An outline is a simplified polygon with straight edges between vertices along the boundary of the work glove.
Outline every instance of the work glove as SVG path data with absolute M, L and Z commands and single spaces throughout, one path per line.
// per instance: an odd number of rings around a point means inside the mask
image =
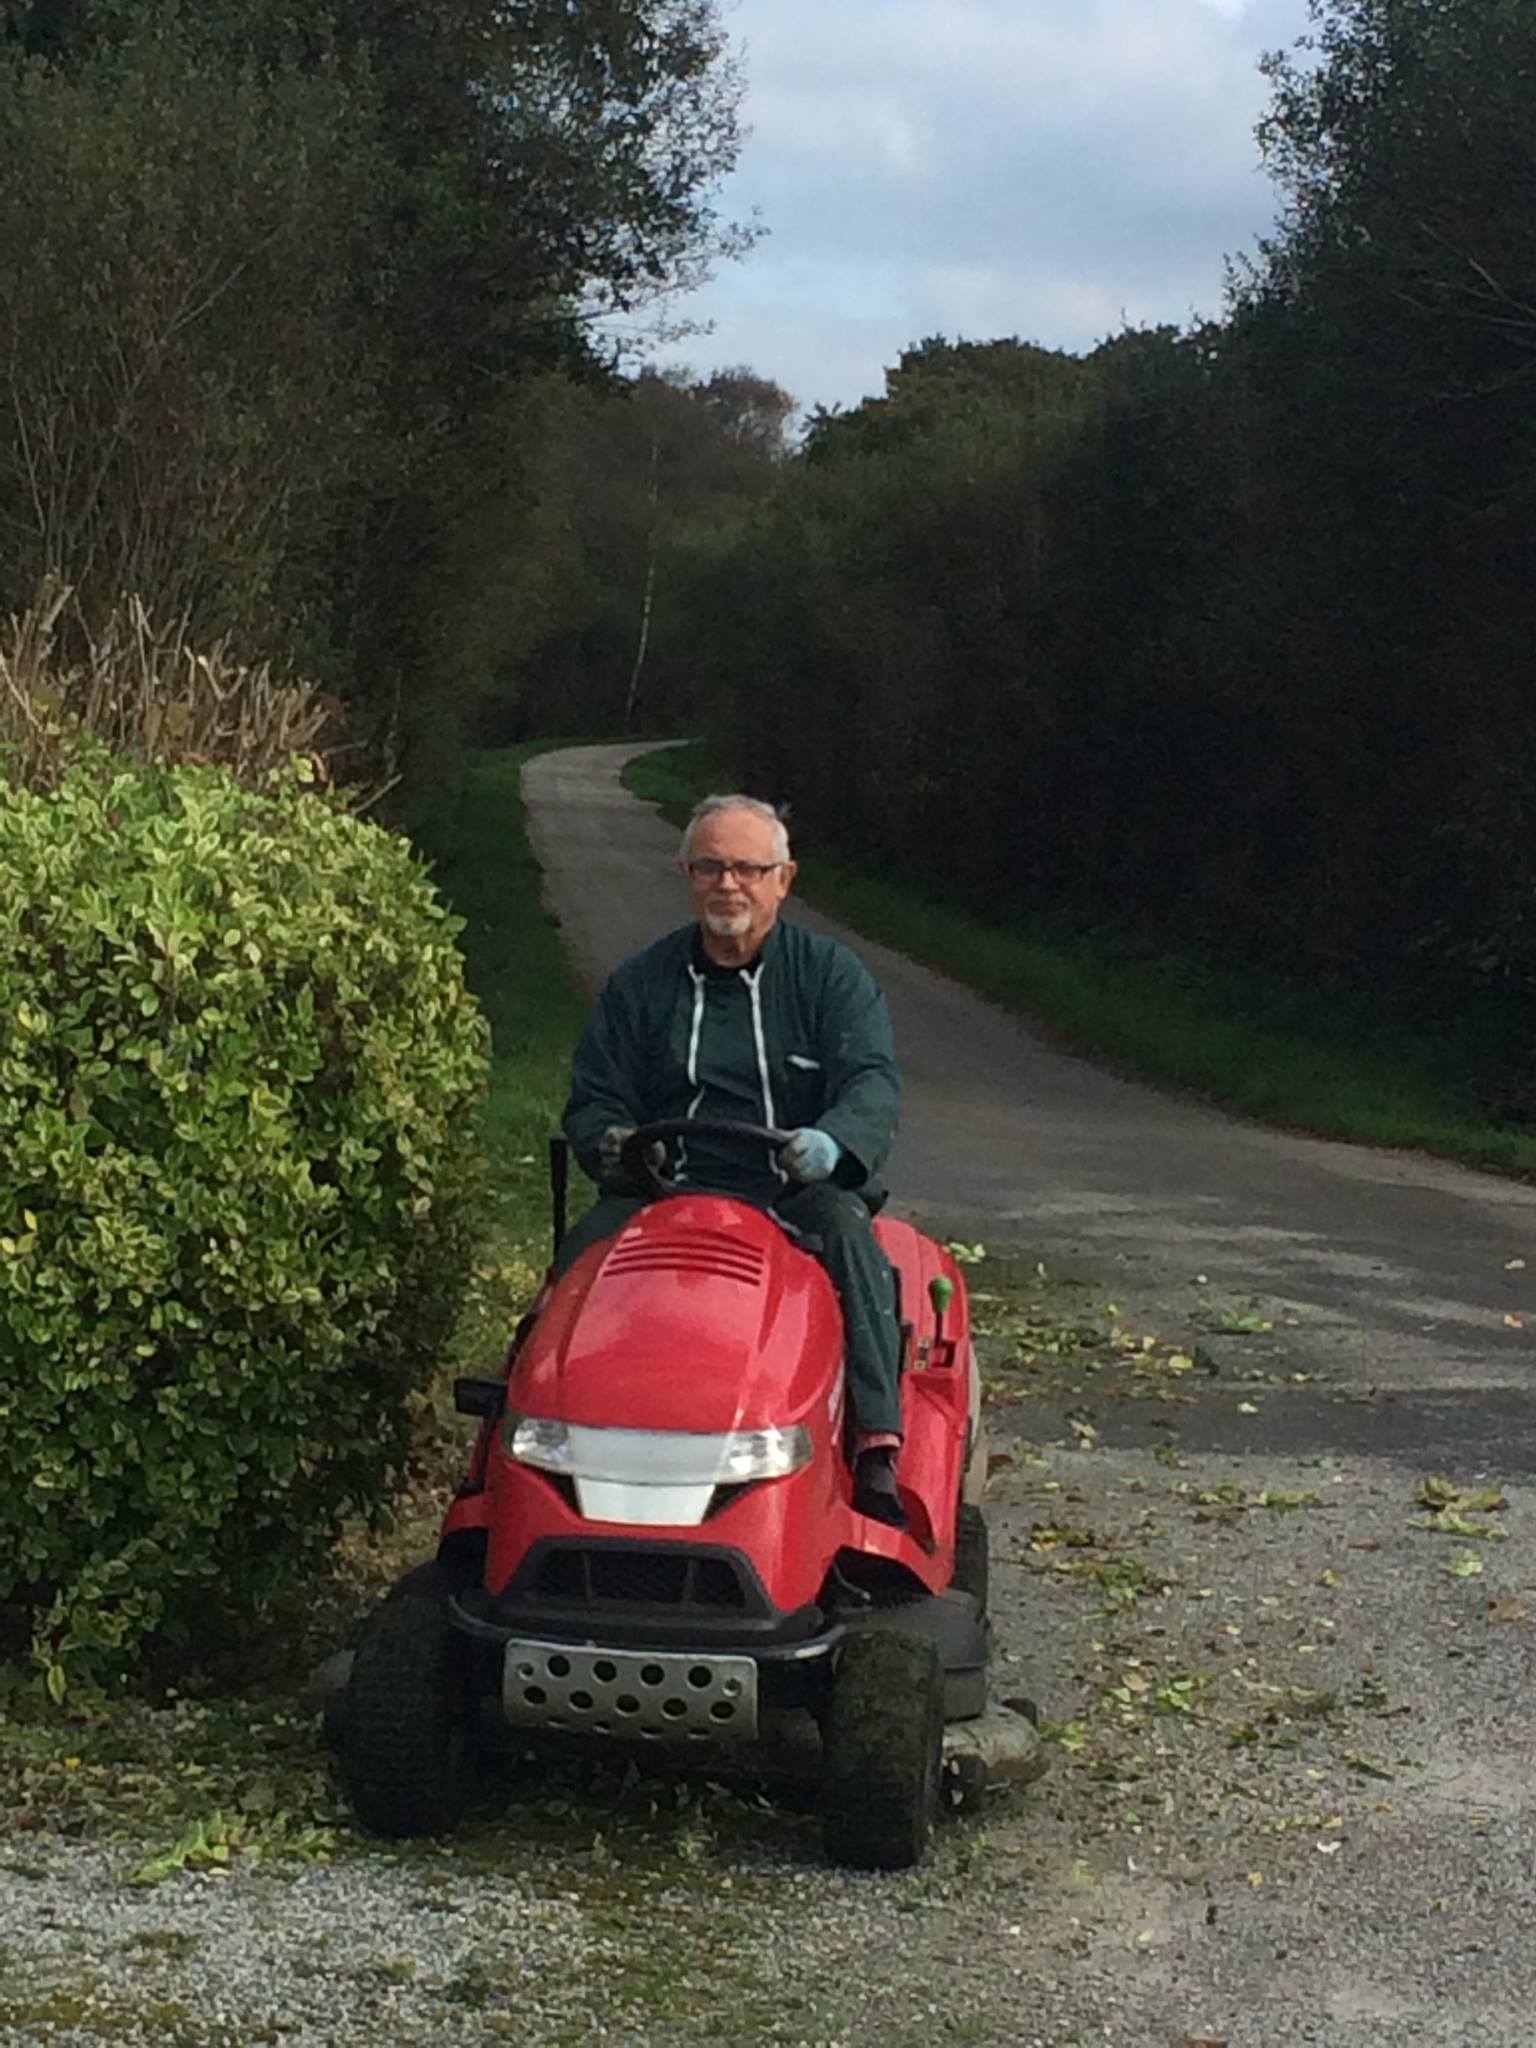
M 608 1126 L 602 1133 L 599 1148 L 599 1157 L 602 1176 L 605 1180 L 616 1180 L 621 1172 L 620 1157 L 623 1146 L 634 1133 L 636 1126 L 616 1125 Z
M 828 1132 L 814 1126 L 802 1128 L 794 1132 L 779 1153 L 779 1164 L 794 1181 L 805 1183 L 825 1181 L 831 1177 L 842 1155 L 842 1147 Z
M 640 1177 L 626 1173 L 621 1161 L 622 1148 L 634 1134 L 636 1126 L 612 1125 L 604 1130 L 599 1143 L 599 1160 L 601 1184 L 616 1191 L 629 1192 L 644 1191 Z M 665 1146 L 659 1141 L 647 1149 L 650 1164 L 659 1169 L 665 1164 L 666 1156 Z

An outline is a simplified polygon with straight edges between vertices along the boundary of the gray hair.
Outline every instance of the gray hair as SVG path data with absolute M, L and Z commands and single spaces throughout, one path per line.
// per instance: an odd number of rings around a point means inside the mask
M 742 793 L 708 794 L 694 808 L 684 832 L 681 845 L 681 858 L 685 861 L 689 858 L 694 829 L 709 816 L 726 811 L 743 810 L 771 822 L 776 828 L 775 858 L 782 862 L 790 859 L 789 838 L 784 818 L 774 805 Z

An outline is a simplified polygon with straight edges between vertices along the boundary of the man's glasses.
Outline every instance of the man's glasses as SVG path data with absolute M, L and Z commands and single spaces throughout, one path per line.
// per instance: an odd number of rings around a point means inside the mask
M 686 873 L 696 880 L 713 883 L 721 881 L 729 872 L 747 884 L 756 884 L 784 864 L 778 861 L 768 862 L 736 860 L 728 861 L 712 857 L 703 857 L 685 862 Z

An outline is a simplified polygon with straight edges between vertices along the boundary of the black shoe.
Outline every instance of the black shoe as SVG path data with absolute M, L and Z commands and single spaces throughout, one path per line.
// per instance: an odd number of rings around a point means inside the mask
M 854 1465 L 853 1505 L 856 1512 L 900 1530 L 908 1528 L 908 1518 L 899 1496 L 894 1471 L 894 1452 L 888 1447 L 878 1447 L 858 1453 Z

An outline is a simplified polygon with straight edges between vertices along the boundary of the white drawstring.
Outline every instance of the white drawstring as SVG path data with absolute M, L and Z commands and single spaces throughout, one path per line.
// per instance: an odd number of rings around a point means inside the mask
M 777 1125 L 762 1017 L 760 983 L 763 967 L 761 963 L 755 971 L 739 970 L 750 994 L 753 1029 L 764 1107 L 764 1123 L 771 1129 Z M 772 1170 L 780 1182 L 787 1182 L 788 1176 L 780 1164 L 776 1154 L 770 1149 L 769 1159 Z
M 690 964 L 688 970 L 694 986 L 694 997 L 687 1067 L 687 1078 L 696 1091 L 686 1113 L 690 1120 L 696 1117 L 705 1092 L 698 1080 L 698 1059 L 705 1004 L 705 976 Z M 686 1179 L 687 1153 L 686 1139 L 680 1139 L 675 1179 Z

